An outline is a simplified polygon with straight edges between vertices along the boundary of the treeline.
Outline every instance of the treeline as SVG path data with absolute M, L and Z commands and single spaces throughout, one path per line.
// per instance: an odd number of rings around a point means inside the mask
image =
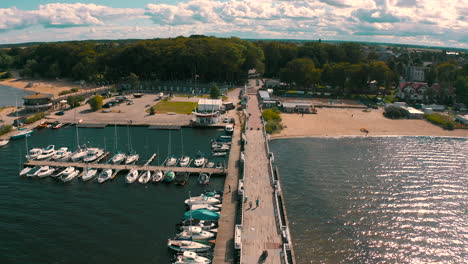
M 262 50 L 251 42 L 235 38 L 220 38 L 200 36 L 193 36 L 188 38 L 182 37 L 168 39 L 148 40 L 139 41 L 128 45 L 113 43 L 76 42 L 41 44 L 37 46 L 23 48 L 14 48 L 0 51 L 0 69 L 14 68 L 22 69 L 21 74 L 26 77 L 67 78 L 92 82 L 116 82 L 125 81 L 132 73 L 137 75 L 140 80 L 192 80 L 197 79 L 202 82 L 233 82 L 247 78 L 247 71 L 252 68 L 263 69 L 263 62 L 264 58 Z

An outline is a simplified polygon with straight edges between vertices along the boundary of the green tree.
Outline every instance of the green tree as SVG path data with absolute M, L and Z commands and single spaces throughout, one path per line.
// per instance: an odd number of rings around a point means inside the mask
M 320 81 L 320 77 L 321 71 L 318 69 L 316 69 L 312 60 L 308 58 L 298 58 L 300 59 L 295 59 L 287 63 L 286 67 L 281 69 L 280 76 L 281 81 L 291 84 L 294 83 L 298 86 L 306 89 L 310 87 L 311 85 L 316 84 Z
M 70 96 L 67 98 L 67 102 L 70 106 L 70 108 L 74 108 L 79 106 L 81 105 L 79 104 L 85 100 L 85 97 L 81 95 L 76 95 L 78 96 Z
M 129 78 L 129 80 L 133 90 L 139 90 L 140 86 L 140 81 L 138 75 L 137 75 L 134 73 L 130 73 Z
M 456 90 L 455 89 L 456 97 L 458 102 L 463 103 L 468 106 L 468 75 L 466 76 L 459 76 L 455 82 L 455 86 Z
M 149 110 L 150 114 L 150 115 L 154 115 L 155 114 L 155 110 L 154 106 L 151 106 Z
M 220 89 L 215 85 L 214 84 L 211 88 L 210 93 L 210 98 L 214 99 L 218 99 L 221 95 Z
M 98 95 L 96 95 L 94 96 L 88 100 L 88 103 L 93 111 L 96 111 L 102 108 L 103 103 L 103 99 L 102 96 Z

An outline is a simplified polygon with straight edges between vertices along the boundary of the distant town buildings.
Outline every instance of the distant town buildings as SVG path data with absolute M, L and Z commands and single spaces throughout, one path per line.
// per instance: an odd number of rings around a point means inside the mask
M 414 66 L 409 66 L 407 69 L 407 81 L 417 82 L 421 82 L 425 81 L 425 71 L 429 69 L 428 67 Z

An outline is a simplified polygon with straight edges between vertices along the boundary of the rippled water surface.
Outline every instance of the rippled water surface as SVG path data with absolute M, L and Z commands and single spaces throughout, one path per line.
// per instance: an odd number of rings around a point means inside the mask
M 129 185 L 125 183 L 125 174 L 119 175 L 112 181 L 100 185 L 96 181 L 84 182 L 78 179 L 65 183 L 52 178 L 32 179 L 18 177 L 20 159 L 25 153 L 25 139 L 19 139 L 11 142 L 0 151 L 0 264 L 26 264 L 73 263 L 101 264 L 106 263 L 120 264 L 147 263 L 170 263 L 171 254 L 167 248 L 167 239 L 176 236 L 175 224 L 182 219 L 185 211 L 184 200 L 188 198 L 190 190 L 193 196 L 200 194 L 204 188 L 196 183 L 196 176 L 191 177 L 189 185 L 183 187 L 172 184 L 149 184 L 144 185 L 136 183 Z M 148 159 L 152 154 L 158 152 L 163 157 L 168 155 L 169 130 L 150 130 L 144 127 L 130 128 L 133 148 L 139 153 L 142 160 Z M 70 127 L 57 130 L 44 129 L 36 132 L 28 139 L 29 147 L 44 147 L 48 144 L 70 147 L 76 146 L 75 127 Z M 225 133 L 221 130 L 201 129 L 183 129 L 184 153 L 194 157 L 198 150 L 210 154 L 209 140 Z M 80 141 L 91 146 L 106 147 L 112 151 L 114 139 L 114 127 L 103 129 L 79 129 Z M 180 155 L 181 151 L 181 131 L 172 131 L 172 154 Z M 127 128 L 117 127 L 119 137 L 117 149 L 127 151 Z M 213 177 L 208 188 L 222 189 L 225 178 Z M 163 162 L 164 158 L 158 161 Z
M 400 138 L 282 139 L 272 141 L 271 147 L 280 170 L 288 214 L 298 263 L 468 263 L 468 139 L 458 139 L 418 137 L 402 137 Z
M 15 100 L 17 100 L 17 104 L 19 105 L 23 105 L 23 101 L 22 98 L 26 95 L 33 94 L 33 92 L 15 88 L 10 86 L 0 85 L 0 107 L 7 106 L 15 106 Z

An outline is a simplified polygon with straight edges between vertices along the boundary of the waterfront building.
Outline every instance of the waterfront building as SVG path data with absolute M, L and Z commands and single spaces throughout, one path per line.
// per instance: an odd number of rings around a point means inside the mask
M 46 111 L 52 108 L 53 104 L 52 102 L 52 98 L 53 96 L 49 94 L 44 94 L 36 93 L 38 94 L 28 95 L 23 97 L 25 109 L 29 111 L 36 111 L 34 112 L 42 111 Z
M 282 108 L 284 112 L 291 113 L 295 112 L 302 113 L 310 113 L 314 112 L 314 108 L 311 103 L 293 102 L 286 102 L 282 103 Z
M 220 122 L 221 111 L 223 107 L 222 99 L 199 99 L 197 110 L 193 112 L 194 118 L 193 122 L 198 125 L 216 124 Z

